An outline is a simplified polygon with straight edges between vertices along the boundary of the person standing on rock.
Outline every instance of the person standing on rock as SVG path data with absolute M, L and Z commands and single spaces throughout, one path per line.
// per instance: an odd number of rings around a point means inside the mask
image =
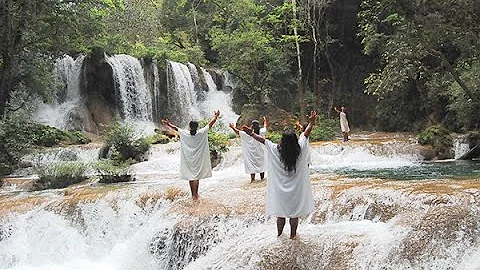
M 199 198 L 198 192 L 199 186 L 199 179 L 207 178 L 212 176 L 212 172 L 208 142 L 208 131 L 215 123 L 220 115 L 220 111 L 216 110 L 213 117 L 205 127 L 198 129 L 198 122 L 192 120 L 189 124 L 190 130 L 184 130 L 173 124 L 167 119 L 162 119 L 161 123 L 179 132 L 181 147 L 180 175 L 182 179 L 189 180 L 190 188 L 193 200 L 197 201 Z
M 265 151 L 264 146 L 250 136 L 242 130 L 237 129 L 233 123 L 228 124 L 236 134 L 240 136 L 242 148 L 244 163 L 245 172 L 251 176 L 251 183 L 255 182 L 255 174 L 258 173 L 260 174 L 260 179 L 263 180 L 265 175 Z M 258 120 L 253 120 L 250 127 L 254 133 L 265 138 L 267 123 L 268 123 L 266 117 L 263 117 L 264 123 L 263 128 L 260 128 L 260 124 Z
M 347 118 L 346 112 L 346 108 L 342 106 L 340 110 L 335 106 L 334 109 L 338 114 L 339 112 L 340 119 L 340 123 L 341 129 L 343 136 L 343 141 L 346 142 L 349 140 L 348 136 L 350 131 L 349 124 Z
M 283 133 L 280 143 L 276 144 L 254 133 L 250 127 L 246 126 L 242 126 L 242 130 L 252 137 L 266 146 L 267 152 L 267 171 L 268 175 L 266 201 L 266 215 L 277 216 L 277 236 L 281 236 L 287 219 L 289 217 L 290 231 L 290 239 L 296 238 L 299 217 L 308 215 L 314 210 L 314 204 L 312 190 L 308 166 L 308 154 L 306 150 L 308 146 L 308 139 L 317 116 L 316 112 L 312 111 L 308 118 L 309 122 L 305 130 L 298 138 L 294 131 L 287 131 Z

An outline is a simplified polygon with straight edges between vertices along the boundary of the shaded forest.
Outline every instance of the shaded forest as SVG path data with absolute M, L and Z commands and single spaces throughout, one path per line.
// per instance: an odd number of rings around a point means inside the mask
M 54 87 L 51 72 L 55 59 L 65 54 L 76 55 L 82 53 L 90 57 L 107 54 L 127 54 L 140 58 L 156 59 L 163 66 L 166 59 L 200 66 L 222 68 L 235 75 L 241 82 L 241 89 L 234 98 L 235 105 L 262 104 L 269 101 L 295 114 L 304 115 L 306 110 L 315 109 L 327 116 L 333 114 L 332 106 L 346 106 L 353 127 L 359 129 L 390 131 L 419 131 L 428 126 L 440 124 L 452 131 L 463 132 L 479 129 L 480 117 L 479 62 L 480 7 L 475 0 L 402 0 L 398 1 L 350 0 L 290 0 L 286 1 L 264 0 L 88 0 L 84 1 L 62 0 L 0 0 L 0 108 L 3 120 L 31 113 L 34 99 L 51 100 Z

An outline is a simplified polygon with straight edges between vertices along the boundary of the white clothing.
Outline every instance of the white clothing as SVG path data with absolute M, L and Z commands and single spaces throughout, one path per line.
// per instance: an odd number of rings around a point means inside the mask
M 278 217 L 293 218 L 309 215 L 313 210 L 314 206 L 312 190 L 307 162 L 308 162 L 308 154 L 306 150 L 308 144 L 308 140 L 302 132 L 299 138 L 298 142 L 301 148 L 300 153 L 296 165 L 296 171 L 288 172 L 285 168 L 280 156 L 277 145 L 268 140 L 264 140 L 268 155 L 268 159 L 267 172 L 269 176 L 267 183 L 266 208 L 266 214 Z
M 265 172 L 265 146 L 243 131 L 239 131 L 241 142 L 243 154 L 245 173 L 249 174 L 260 173 Z
M 209 127 L 208 125 L 196 131 L 198 132 L 194 135 L 191 135 L 189 130 L 178 129 L 180 137 L 181 146 L 180 150 L 181 154 L 180 169 L 180 178 L 187 180 L 194 180 L 206 178 L 213 176 L 212 175 L 211 165 L 208 142 L 208 133 Z
M 305 150 L 307 157 L 308 165 L 311 165 L 312 163 L 311 150 L 310 145 L 309 138 L 307 138 L 307 145 L 305 149 Z M 304 136 L 304 133 L 303 132 L 300 134 Z
M 349 126 L 346 114 L 344 112 L 340 112 L 340 119 L 341 131 L 345 133 L 351 132 L 350 131 Z

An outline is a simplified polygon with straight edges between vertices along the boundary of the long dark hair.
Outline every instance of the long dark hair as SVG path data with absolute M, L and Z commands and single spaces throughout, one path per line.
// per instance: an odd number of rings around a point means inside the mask
M 283 133 L 280 144 L 278 145 L 278 149 L 280 153 L 281 160 L 284 165 L 285 169 L 289 172 L 296 172 L 296 163 L 298 158 L 300 154 L 301 147 L 298 143 L 298 139 L 295 132 L 289 130 Z
M 189 123 L 190 133 L 191 135 L 195 135 L 197 131 L 198 125 L 199 125 L 197 121 L 190 121 Z

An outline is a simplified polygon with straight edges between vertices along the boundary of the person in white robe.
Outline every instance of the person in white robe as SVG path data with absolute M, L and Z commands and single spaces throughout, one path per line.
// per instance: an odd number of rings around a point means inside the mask
M 212 172 L 208 141 L 208 130 L 214 125 L 220 114 L 218 109 L 214 114 L 213 118 L 210 121 L 205 127 L 198 129 L 198 122 L 192 120 L 189 124 L 190 130 L 181 129 L 177 126 L 173 124 L 167 119 L 162 119 L 162 123 L 173 129 L 179 133 L 181 146 L 180 153 L 180 177 L 185 180 L 189 181 L 190 188 L 193 200 L 198 200 L 199 179 L 207 178 L 212 176 Z
M 288 131 L 282 134 L 282 138 L 280 143 L 276 144 L 256 134 L 247 126 L 242 126 L 242 130 L 266 146 L 268 157 L 267 172 L 269 176 L 267 183 L 266 206 L 266 215 L 277 216 L 277 230 L 278 236 L 282 235 L 287 218 L 289 219 L 290 229 L 290 239 L 296 238 L 299 217 L 305 216 L 313 212 L 314 204 L 308 166 L 308 154 L 306 150 L 308 143 L 308 138 L 310 134 L 317 115 L 315 111 L 312 111 L 309 117 L 309 123 L 298 139 L 294 131 Z
M 245 173 L 250 174 L 251 178 L 251 183 L 255 182 L 255 177 L 256 173 L 260 173 L 260 180 L 263 180 L 265 175 L 265 149 L 264 145 L 259 142 L 242 130 L 237 129 L 233 123 L 228 124 L 236 134 L 240 136 L 241 143 L 243 155 Z M 253 120 L 250 127 L 253 132 L 265 138 L 267 123 L 266 117 L 264 117 L 264 125 L 261 129 L 258 120 Z
M 349 125 L 346 113 L 346 108 L 342 106 L 340 110 L 336 107 L 334 107 L 334 109 L 338 114 L 339 112 L 341 131 L 343 135 L 343 141 L 346 142 L 350 139 L 348 137 L 350 130 Z

